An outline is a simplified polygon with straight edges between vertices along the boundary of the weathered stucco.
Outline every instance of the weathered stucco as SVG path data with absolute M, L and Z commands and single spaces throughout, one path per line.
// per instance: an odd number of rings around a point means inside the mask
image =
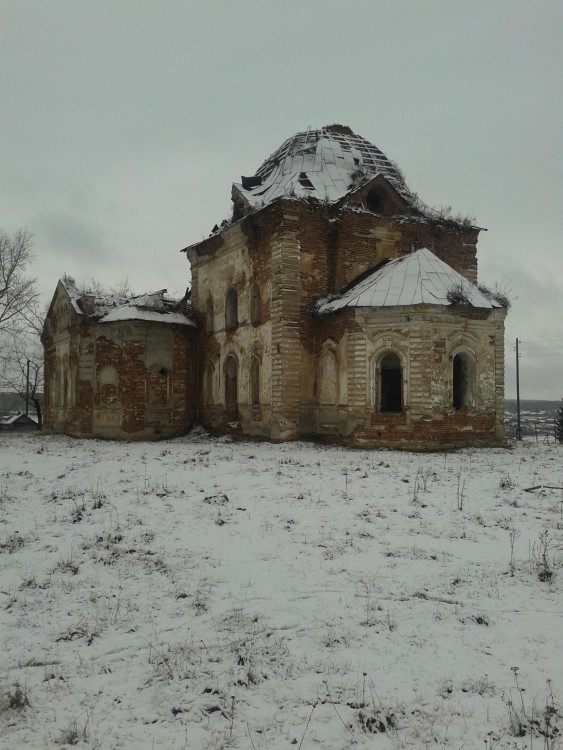
M 208 300 L 213 300 L 214 330 L 205 332 L 201 359 L 203 369 L 210 366 L 214 377 L 212 394 L 204 389 L 203 421 L 215 430 L 233 429 L 235 421 L 244 433 L 280 440 L 307 436 L 365 445 L 400 445 L 419 447 L 502 442 L 504 309 L 478 309 L 462 304 L 346 310 L 328 315 L 313 315 L 312 304 L 317 297 L 339 289 L 386 258 L 399 257 L 412 249 L 413 243 L 425 242 L 446 263 L 470 280 L 475 280 L 477 229 L 452 223 L 370 213 L 363 208 L 363 193 L 359 190 L 352 201 L 338 207 L 281 198 L 186 251 L 192 267 L 192 304 L 204 316 Z M 381 407 L 379 362 L 386 351 L 398 354 L 402 367 L 402 405 L 400 413 L 383 413 Z M 467 403 L 453 408 L 453 359 L 462 352 L 468 367 Z M 238 365 L 238 419 L 227 413 L 225 363 L 233 355 Z M 235 287 L 238 299 L 238 327 L 225 331 L 225 308 L 228 289 Z M 257 355 L 260 365 L 260 405 L 253 405 L 250 390 L 250 362 Z M 259 325 L 249 323 L 251 284 L 258 283 L 262 305 Z M 394 195 L 393 212 L 401 208 Z
M 197 333 L 195 328 L 140 320 L 129 320 L 101 323 L 75 312 L 62 284 L 59 284 L 46 320 L 43 337 L 45 352 L 45 406 L 44 426 L 46 430 L 80 436 L 125 439 L 164 437 L 183 433 L 196 421 L 197 413 Z
M 430 295 L 430 301 L 357 306 L 330 304 L 388 261 L 386 268 L 406 265 L 400 258 L 428 256 L 434 265 L 448 264 L 446 278 L 459 273 L 468 283 L 477 281 L 477 227 L 427 208 L 409 191 L 396 167 L 377 149 L 341 125 L 296 135 L 262 165 L 255 176 L 233 186 L 233 220 L 215 228 L 210 237 L 185 249 L 192 273 L 191 314 L 199 327 L 166 324 L 147 320 L 98 322 L 91 317 L 90 298 L 80 299 L 81 312 L 58 287 L 47 319 L 44 336 L 46 372 L 45 428 L 72 434 L 122 438 L 166 436 L 180 433 L 198 421 L 218 432 L 240 433 L 276 440 L 310 437 L 362 445 L 420 447 L 502 443 L 505 309 L 488 302 L 477 289 L 471 299 Z

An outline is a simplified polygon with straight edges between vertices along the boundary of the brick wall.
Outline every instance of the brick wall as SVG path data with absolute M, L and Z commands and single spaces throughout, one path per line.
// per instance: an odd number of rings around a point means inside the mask
M 198 353 L 197 330 L 191 327 L 139 321 L 124 321 L 101 325 L 85 320 L 44 338 L 45 356 L 45 431 L 60 432 L 85 437 L 101 437 L 123 439 L 143 439 L 181 434 L 193 425 L 197 416 L 197 367 Z M 67 390 L 62 394 L 61 385 L 67 383 Z
M 239 413 L 242 431 L 278 439 L 307 434 L 344 441 L 386 445 L 467 443 L 502 439 L 502 323 L 503 314 L 454 304 L 448 312 L 414 309 L 388 320 L 387 312 L 376 311 L 364 318 L 354 310 L 318 317 L 311 314 L 312 301 L 342 287 L 383 259 L 408 253 L 412 246 L 425 246 L 463 275 L 475 282 L 477 274 L 476 248 L 478 228 L 416 216 L 392 190 L 385 196 L 385 211 L 376 216 L 365 209 L 366 193 L 373 183 L 338 206 L 281 198 L 189 250 L 194 282 L 192 301 L 203 316 L 208 293 L 213 292 L 217 330 L 202 336 L 202 362 L 216 363 L 215 404 L 201 404 L 204 421 L 220 430 L 225 428 L 223 364 L 228 354 L 236 354 L 241 378 L 246 377 L 251 347 L 261 347 L 263 374 L 260 417 L 251 419 L 248 392 L 243 382 L 239 388 Z M 405 362 L 405 409 L 401 415 L 378 414 L 374 369 L 377 353 L 386 347 L 398 351 Z M 480 395 L 470 410 L 451 409 L 451 351 L 464 340 L 479 359 Z M 249 332 L 247 319 L 239 314 L 239 327 L 235 332 L 222 331 L 223 298 L 229 283 L 236 287 L 240 306 L 246 310 L 251 281 L 259 282 L 261 293 L 261 325 Z M 336 405 L 319 405 L 318 377 L 320 352 L 330 350 L 338 367 Z

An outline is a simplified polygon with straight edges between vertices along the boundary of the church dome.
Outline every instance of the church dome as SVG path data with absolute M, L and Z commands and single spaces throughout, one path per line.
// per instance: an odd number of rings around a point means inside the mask
M 267 204 L 280 197 L 311 198 L 334 203 L 376 175 L 382 175 L 407 203 L 414 206 L 418 201 L 408 188 L 396 165 L 385 156 L 378 148 L 362 137 L 355 134 L 349 127 L 335 124 L 318 129 L 298 133 L 288 139 L 270 156 L 263 163 L 252 177 L 242 177 L 241 182 L 233 186 L 251 208 L 257 208 Z

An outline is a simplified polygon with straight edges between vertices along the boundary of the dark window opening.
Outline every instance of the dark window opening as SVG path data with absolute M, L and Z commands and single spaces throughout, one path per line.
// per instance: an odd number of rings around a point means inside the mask
M 402 369 L 399 357 L 393 353 L 388 353 L 380 361 L 380 411 L 388 413 L 400 413 L 402 410 Z
M 237 328 L 238 324 L 238 305 L 237 294 L 234 288 L 230 287 L 227 292 L 225 306 L 225 326 L 227 330 Z
M 459 353 L 454 356 L 453 361 L 453 408 L 459 409 L 470 405 L 470 376 L 471 364 L 469 356 L 464 353 Z
M 368 193 L 366 197 L 367 206 L 369 210 L 377 213 L 383 211 L 384 202 L 383 197 L 380 191 L 376 189 L 371 189 Z
M 242 187 L 246 190 L 251 190 L 256 187 L 262 185 L 262 177 L 255 175 L 249 177 L 241 176 L 241 181 Z
M 300 185 L 305 188 L 308 189 L 314 189 L 314 185 L 313 184 L 305 172 L 301 172 L 298 180 Z

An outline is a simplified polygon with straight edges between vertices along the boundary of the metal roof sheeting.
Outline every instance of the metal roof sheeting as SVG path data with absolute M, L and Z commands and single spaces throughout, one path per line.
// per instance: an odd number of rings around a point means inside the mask
M 344 126 L 329 126 L 316 130 L 310 130 L 298 133 L 284 142 L 257 170 L 255 177 L 260 179 L 260 184 L 246 189 L 241 182 L 234 185 L 253 208 L 265 205 L 282 196 L 293 195 L 301 198 L 310 197 L 331 202 L 337 201 L 357 186 L 352 175 L 364 174 L 367 178 L 381 174 L 410 205 L 414 205 L 422 211 L 425 207 L 409 190 L 395 165 L 374 145 Z M 305 186 L 304 182 L 312 182 L 313 188 Z
M 319 300 L 316 305 L 316 311 L 321 314 L 328 313 L 347 307 L 385 307 L 427 304 L 447 306 L 452 304 L 452 293 L 462 296 L 464 302 L 478 308 L 496 308 L 502 305 L 483 294 L 478 287 L 453 269 L 425 247 L 408 255 L 393 259 L 340 294 Z

